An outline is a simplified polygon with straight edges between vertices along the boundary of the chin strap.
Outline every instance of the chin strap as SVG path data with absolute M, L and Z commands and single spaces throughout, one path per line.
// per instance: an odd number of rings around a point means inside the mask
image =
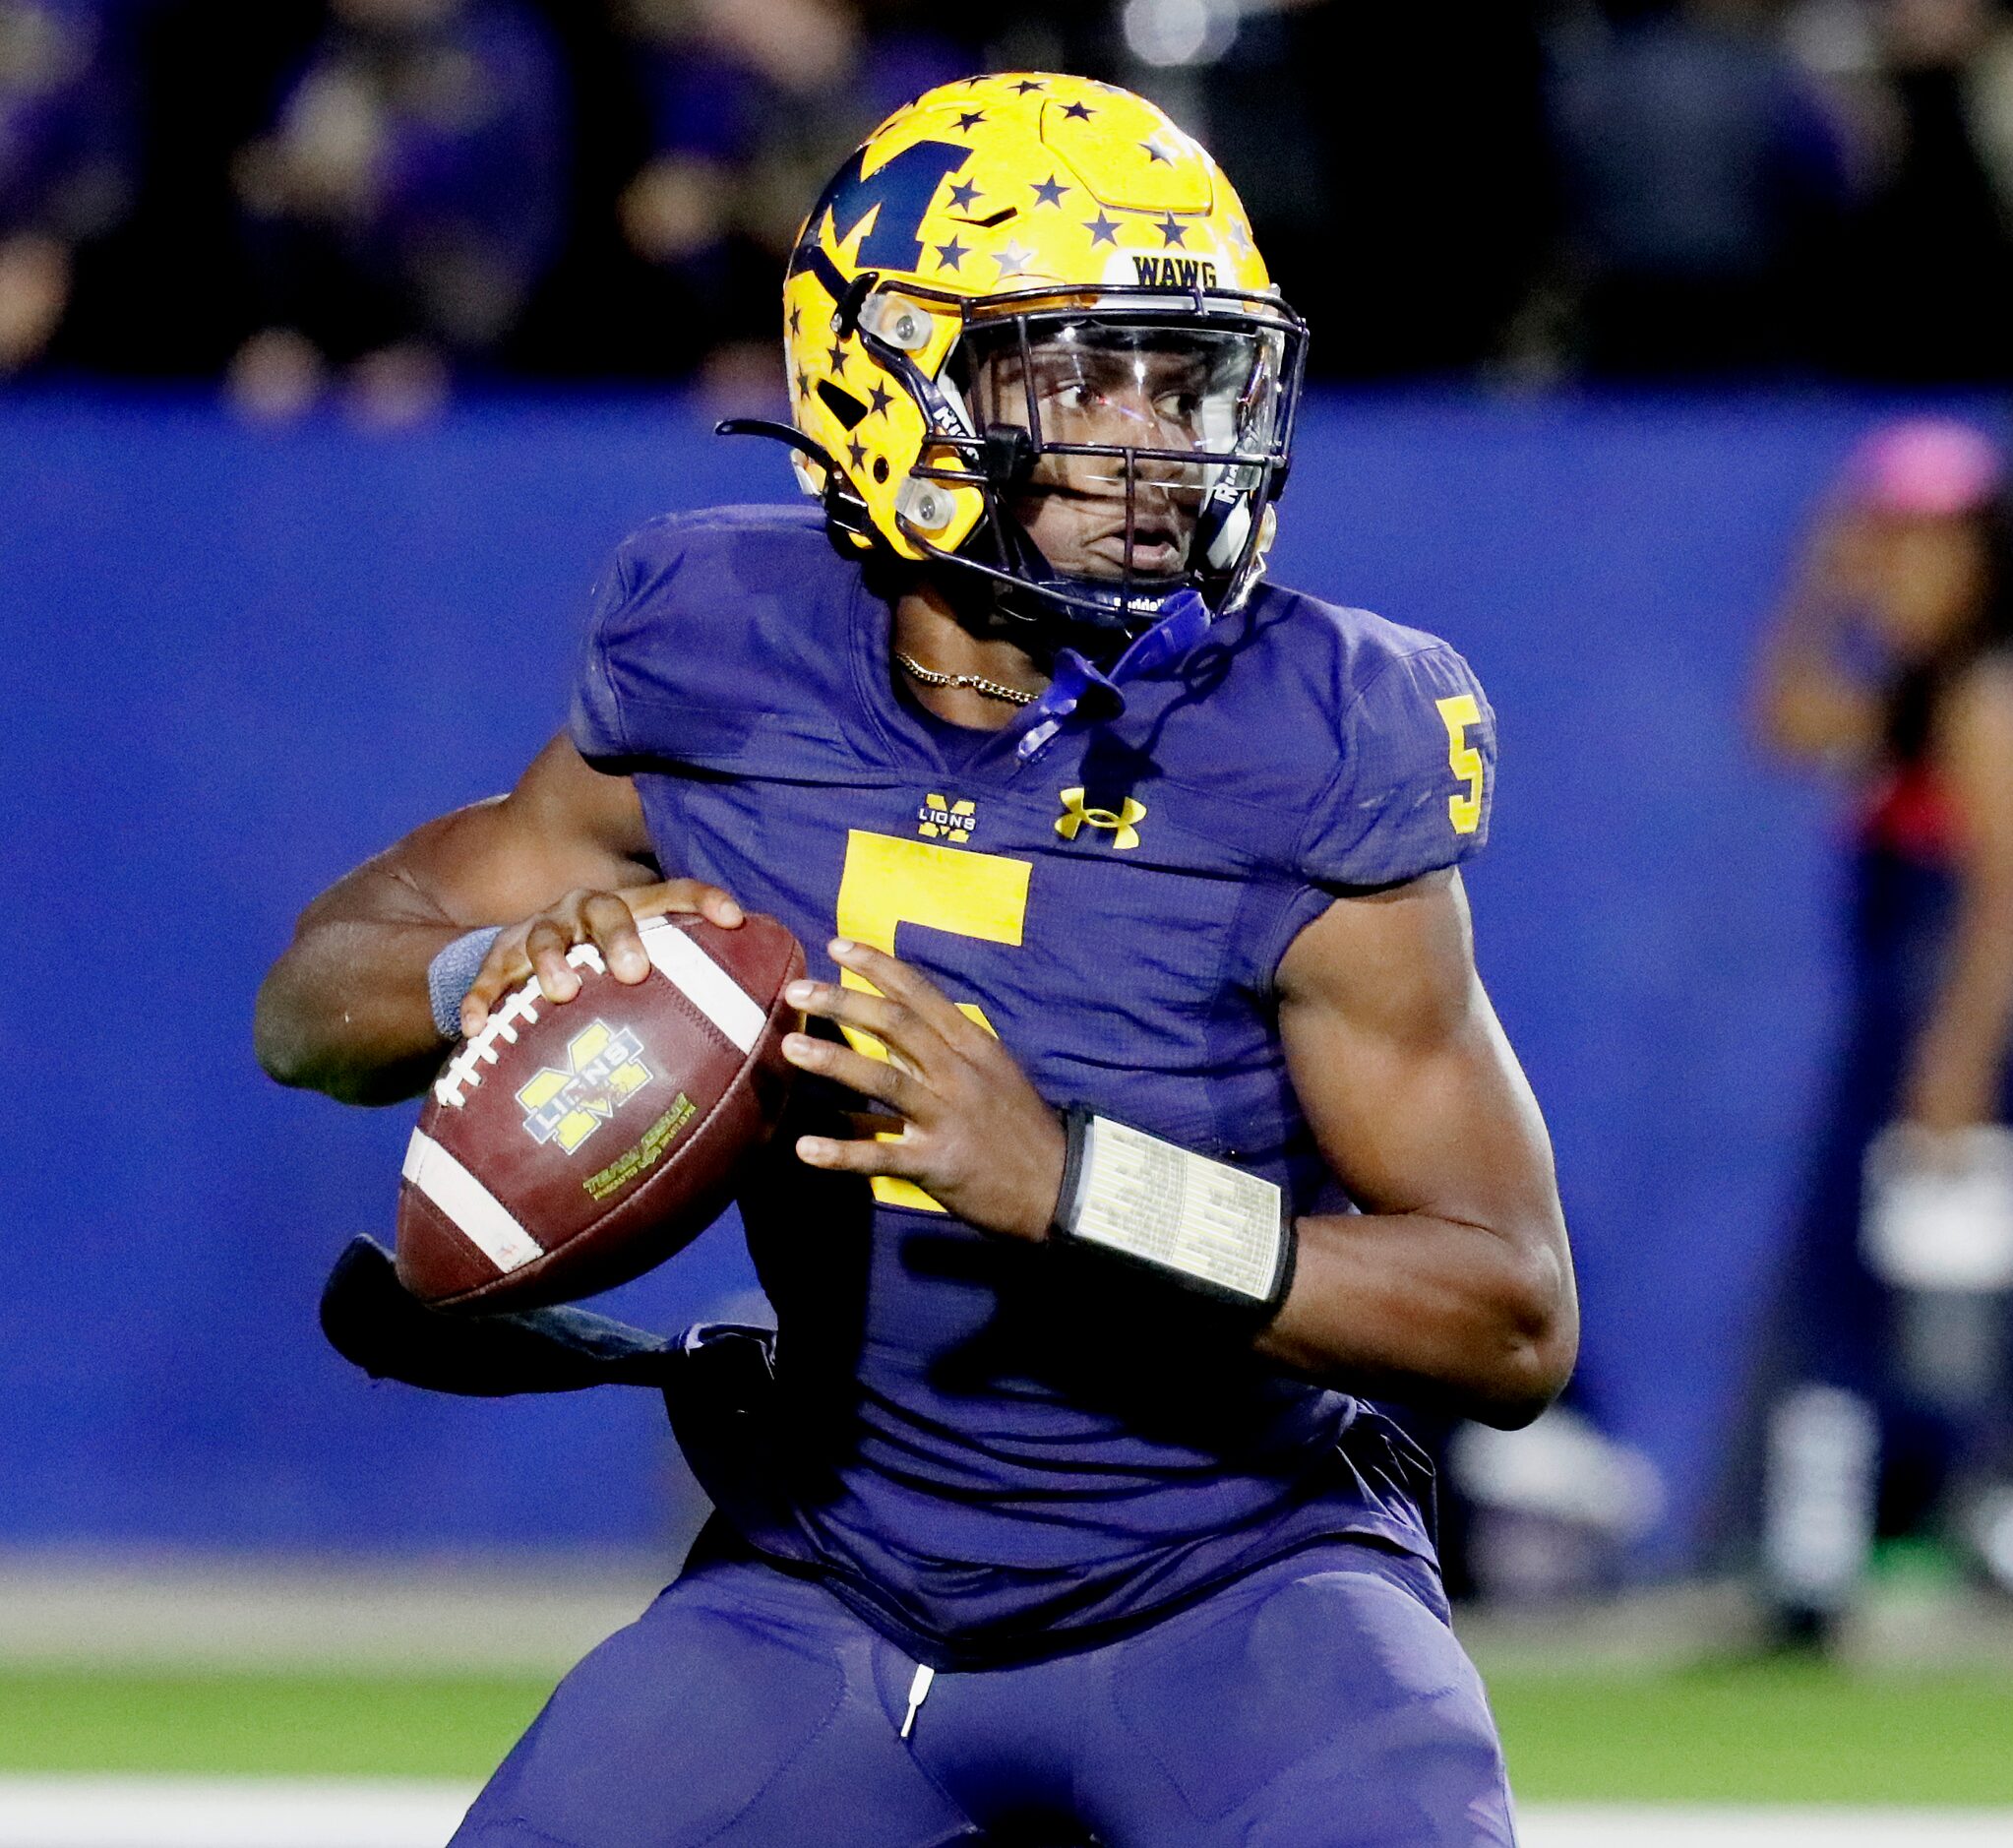
M 1022 762 L 1032 761 L 1070 723 L 1103 723 L 1122 714 L 1126 708 L 1125 683 L 1150 677 L 1185 657 L 1201 640 L 1212 619 L 1207 605 L 1195 590 L 1184 590 L 1171 597 L 1160 620 L 1136 638 L 1109 669 L 1100 669 L 1074 648 L 1063 647 L 1055 657 L 1050 686 L 1030 709 L 1030 726 L 1015 749 Z
M 1152 612 L 1156 621 L 1179 600 L 1179 593 L 1156 596 L 1070 583 L 1065 579 L 1024 577 L 936 544 L 906 517 L 896 514 L 902 532 L 927 560 L 989 585 L 1006 613 L 1032 623 L 1044 618 L 1010 608 L 1015 592 L 1041 600 L 1049 613 L 1073 622 L 1121 633 L 1130 626 L 1126 617 Z M 866 506 L 827 452 L 813 439 L 791 425 L 761 418 L 734 417 L 715 424 L 716 436 L 756 436 L 781 442 L 824 472 L 824 486 L 816 491 L 835 545 L 848 556 L 857 556 L 857 547 L 887 551 L 886 542 L 874 525 Z M 989 450 L 1008 478 L 1025 467 L 1025 461 L 1011 444 L 995 444 Z M 1034 562 L 1046 566 L 1036 552 Z M 1025 439 L 1016 428 L 1010 434 Z
M 1153 675 L 1183 657 L 1198 644 L 1213 618 L 1198 590 L 1189 586 L 1160 598 L 1157 619 L 1131 641 L 1109 669 L 1101 669 L 1075 648 L 1064 646 L 1055 656 L 1051 685 L 1030 709 L 1031 723 L 1015 750 L 1020 761 L 1032 761 L 1070 723 L 1104 723 L 1127 709 L 1122 684 Z M 731 417 L 716 424 L 716 435 L 756 435 L 782 442 L 824 470 L 824 509 L 829 530 L 880 545 L 866 509 L 826 452 L 814 440 L 792 426 L 763 419 Z M 1115 626 L 1115 604 L 1093 592 L 1075 591 L 1055 584 L 1032 584 L 1002 570 L 936 547 L 904 520 L 903 530 L 933 560 L 991 582 L 997 592 L 1031 592 L 1103 626 Z
M 1158 621 L 1184 591 L 1164 589 L 1153 595 L 1092 585 L 1089 581 L 1022 577 L 965 553 L 949 551 L 933 543 L 911 521 L 897 513 L 897 521 L 904 536 L 931 562 L 991 586 L 1003 610 L 1015 619 L 1035 623 L 1057 619 L 1120 635 L 1130 631 L 1128 618 Z M 1017 598 L 1034 598 L 1042 607 L 1039 614 L 1013 607 Z

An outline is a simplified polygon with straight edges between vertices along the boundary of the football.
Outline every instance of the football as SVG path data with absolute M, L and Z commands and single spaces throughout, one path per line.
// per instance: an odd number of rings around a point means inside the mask
M 591 945 L 569 953 L 582 986 L 569 1003 L 550 1003 L 534 978 L 500 1002 L 477 1036 L 458 1044 L 434 1083 L 405 1153 L 396 1229 L 396 1274 L 409 1293 L 437 1309 L 519 1309 L 578 1299 L 637 1277 L 687 1245 L 726 1207 L 749 1157 L 766 1143 L 785 1106 L 791 1074 L 779 1043 L 802 1019 L 782 1002 L 784 986 L 806 971 L 802 946 L 773 918 L 754 914 L 732 931 L 691 915 L 643 921 L 640 931 L 652 967 L 642 984 L 619 983 Z

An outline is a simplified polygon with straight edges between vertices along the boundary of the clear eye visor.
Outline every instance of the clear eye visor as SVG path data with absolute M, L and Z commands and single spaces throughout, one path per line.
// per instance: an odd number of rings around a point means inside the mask
M 1258 325 L 1212 327 L 1187 319 L 1157 321 L 1124 313 L 1018 314 L 1003 325 L 974 324 L 965 338 L 959 366 L 977 435 L 1017 428 L 1027 433 L 1032 485 L 1091 493 L 1149 493 L 1196 505 L 1222 488 L 1248 492 L 1285 459 L 1289 328 Z
M 930 555 L 1032 591 L 1052 610 L 1101 626 L 1133 627 L 1179 589 L 1194 588 L 1213 611 L 1235 606 L 1261 568 L 1267 510 L 1285 483 L 1305 356 L 1306 324 L 1275 298 L 1198 288 L 1183 292 L 1113 283 L 1093 292 L 1035 290 L 960 303 L 960 336 L 935 378 L 903 367 L 930 423 L 923 458 L 910 471 L 920 481 L 981 490 L 988 517 L 956 554 L 941 552 L 905 518 L 903 530 Z M 1068 518 L 1058 526 L 1056 499 L 1067 503 Z

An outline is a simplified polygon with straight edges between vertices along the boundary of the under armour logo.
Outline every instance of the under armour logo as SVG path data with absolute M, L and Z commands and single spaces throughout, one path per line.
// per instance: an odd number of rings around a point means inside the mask
M 1060 797 L 1065 813 L 1055 824 L 1056 831 L 1064 839 L 1074 840 L 1084 826 L 1112 832 L 1114 849 L 1121 850 L 1136 847 L 1140 839 L 1136 825 L 1147 813 L 1146 805 L 1130 797 L 1123 798 L 1117 810 L 1087 807 L 1084 787 L 1062 790 Z

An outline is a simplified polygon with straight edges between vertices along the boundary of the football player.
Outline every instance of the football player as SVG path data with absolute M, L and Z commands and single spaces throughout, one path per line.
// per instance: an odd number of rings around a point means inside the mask
M 815 509 L 734 508 L 659 520 L 622 545 L 596 591 L 570 722 L 509 795 L 428 824 L 315 900 L 261 996 L 261 1050 L 275 1076 L 360 1101 L 407 1095 L 516 983 L 571 999 L 568 947 L 591 940 L 623 981 L 645 975 L 636 918 L 692 909 L 731 927 L 745 905 L 781 917 L 812 951 L 813 975 L 792 994 L 814 1028 L 787 1040 L 806 1111 L 742 1201 L 750 1248 L 780 1322 L 764 1405 L 692 1458 L 719 1510 L 673 1586 L 571 1674 L 467 1815 L 464 1844 L 917 1844 L 1033 1837 L 1148 1845 L 1510 1843 L 1510 1799 L 1484 1692 L 1447 1627 L 1419 1454 L 1363 1394 L 1412 1398 L 1507 1426 L 1531 1419 L 1565 1382 L 1577 1335 L 1568 1252 L 1541 1117 L 1476 975 L 1458 866 L 1485 840 L 1494 765 L 1492 710 L 1462 658 L 1434 638 L 1261 581 L 1291 453 L 1306 329 L 1271 286 L 1240 203 L 1209 155 L 1151 104 L 1106 85 L 1039 73 L 980 78 L 927 94 L 881 126 L 809 215 L 784 286 L 792 448 Z

